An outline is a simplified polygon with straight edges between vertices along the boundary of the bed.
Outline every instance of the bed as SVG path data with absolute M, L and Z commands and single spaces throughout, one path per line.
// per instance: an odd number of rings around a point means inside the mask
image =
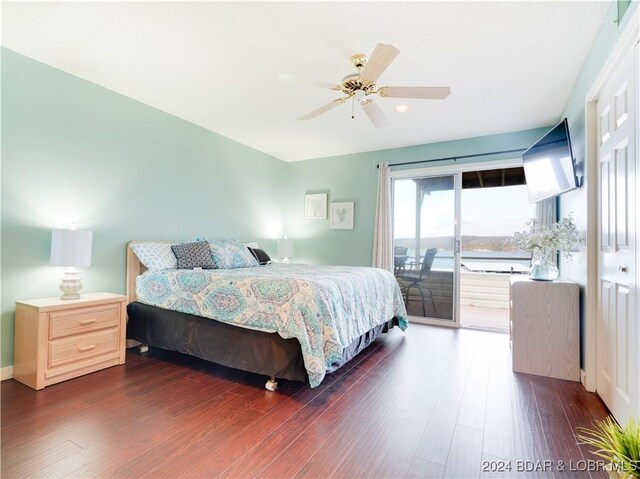
M 318 386 L 326 374 L 342 366 L 370 344 L 381 334 L 396 326 L 406 330 L 406 312 L 398 284 L 390 272 L 374 268 L 273 264 L 248 268 L 201 270 L 170 269 L 147 271 L 131 248 L 132 242 L 127 247 L 128 337 L 149 346 L 182 352 L 226 366 L 269 376 L 267 389 L 275 389 L 278 378 L 308 382 L 313 387 Z

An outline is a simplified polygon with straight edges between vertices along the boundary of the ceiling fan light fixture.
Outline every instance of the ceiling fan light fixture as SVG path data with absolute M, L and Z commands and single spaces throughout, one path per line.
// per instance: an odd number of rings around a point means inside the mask
M 350 99 L 352 111 L 351 117 L 355 119 L 355 112 L 356 102 L 360 105 L 373 125 L 377 128 L 388 126 L 389 122 L 380 106 L 369 98 L 372 94 L 379 98 L 419 99 L 432 100 L 443 100 L 449 96 L 451 92 L 450 87 L 412 86 L 388 86 L 378 87 L 376 83 L 378 79 L 394 60 L 400 51 L 391 45 L 378 43 L 370 57 L 363 54 L 357 54 L 352 56 L 351 60 L 357 71 L 344 77 L 340 84 L 335 84 L 317 81 L 286 74 L 281 74 L 277 77 L 283 81 L 301 85 L 318 87 L 342 92 L 345 96 L 337 99 L 298 118 L 303 121 L 315 118 L 325 113 Z M 400 114 L 409 112 L 411 108 L 407 105 L 397 105 L 394 110 Z

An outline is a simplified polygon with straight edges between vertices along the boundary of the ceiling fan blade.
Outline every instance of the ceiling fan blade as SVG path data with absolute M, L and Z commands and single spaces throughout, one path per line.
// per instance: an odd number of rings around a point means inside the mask
M 383 97 L 400 98 L 432 99 L 444 99 L 448 97 L 451 92 L 449 87 L 382 87 L 378 90 L 378 94 Z
M 370 100 L 366 100 L 361 103 L 361 105 L 364 111 L 370 120 L 376 128 L 384 127 L 389 125 L 389 121 L 383 112 L 380 108 L 374 101 Z
M 297 119 L 304 121 L 312 119 L 332 109 L 345 102 L 346 98 L 339 98 L 325 105 L 302 116 Z
M 382 44 L 378 43 L 373 52 L 369 58 L 360 74 L 360 78 L 368 81 L 375 82 L 379 77 L 383 73 L 396 57 L 399 53 L 399 50 L 388 44 Z
M 288 74 L 280 74 L 276 77 L 280 80 L 289 83 L 307 87 L 316 87 L 329 89 L 334 90 L 339 90 L 341 89 L 339 85 L 326 82 L 318 81 L 299 76 L 292 75 Z

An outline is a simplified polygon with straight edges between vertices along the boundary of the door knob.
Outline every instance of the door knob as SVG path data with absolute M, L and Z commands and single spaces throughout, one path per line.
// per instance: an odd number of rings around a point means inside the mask
M 626 273 L 628 271 L 628 267 L 624 266 L 619 266 L 619 272 L 624 273 Z

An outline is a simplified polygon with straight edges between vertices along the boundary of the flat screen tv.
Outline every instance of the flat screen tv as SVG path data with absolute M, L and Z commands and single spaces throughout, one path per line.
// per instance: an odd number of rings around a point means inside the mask
M 544 136 L 522 154 L 525 176 L 530 202 L 535 203 L 561 194 L 579 187 L 576 176 L 567 120 L 565 118 Z

